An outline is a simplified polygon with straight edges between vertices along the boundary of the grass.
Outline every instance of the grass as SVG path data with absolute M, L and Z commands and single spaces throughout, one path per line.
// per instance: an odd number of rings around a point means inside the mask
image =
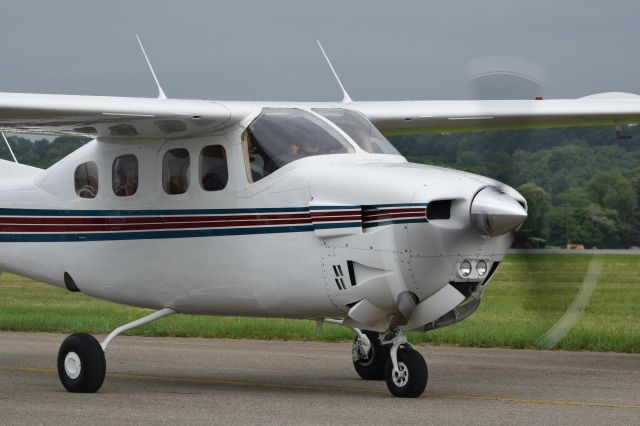
M 410 341 L 417 343 L 486 347 L 535 348 L 541 336 L 559 320 L 577 293 L 592 256 L 583 254 L 516 254 L 508 257 L 487 289 L 480 307 L 476 313 L 466 320 L 445 328 L 426 333 L 409 333 Z M 150 312 L 141 309 L 126 307 L 93 299 L 10 274 L 4 274 L 0 279 L 0 330 L 56 332 L 70 333 L 84 331 L 96 334 L 106 334 L 120 325 L 138 318 Z M 584 314 L 557 347 L 570 350 L 611 351 L 640 353 L 640 277 L 637 272 L 640 257 L 624 255 L 603 255 L 603 270 L 598 285 Z M 325 324 L 319 333 L 313 321 L 176 315 L 128 332 L 135 335 L 228 338 L 335 341 L 350 340 L 353 335 L 351 331 L 338 326 Z

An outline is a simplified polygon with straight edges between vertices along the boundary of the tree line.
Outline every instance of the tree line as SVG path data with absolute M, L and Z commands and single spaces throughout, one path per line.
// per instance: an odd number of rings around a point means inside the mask
M 514 187 L 528 200 L 529 216 L 523 227 L 523 234 L 535 241 L 543 241 L 552 246 L 562 246 L 568 241 L 583 244 L 587 247 L 622 248 L 640 245 L 640 126 L 627 126 L 623 129 L 627 138 L 616 137 L 613 128 L 605 127 L 432 134 L 390 137 L 391 141 L 409 161 L 459 169 L 491 177 Z M 46 168 L 87 142 L 87 138 L 69 137 L 35 140 L 14 136 L 9 140 L 20 163 Z M 11 160 L 7 147 L 0 143 L 0 158 Z
M 514 187 L 528 200 L 529 216 L 523 227 L 523 233 L 537 241 L 545 241 L 548 246 L 563 246 L 568 242 L 583 244 L 587 247 L 612 248 L 626 248 L 640 245 L 640 126 L 628 126 L 623 129 L 625 138 L 616 137 L 614 129 L 609 127 L 593 127 L 464 133 L 434 134 L 392 137 L 392 142 L 411 161 L 459 169 L 491 177 Z

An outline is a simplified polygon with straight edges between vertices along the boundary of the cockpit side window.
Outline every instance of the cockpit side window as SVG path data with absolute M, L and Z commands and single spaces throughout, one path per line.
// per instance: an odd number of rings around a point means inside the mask
M 133 195 L 137 192 L 138 186 L 138 161 L 135 155 L 130 154 L 117 157 L 113 162 L 112 173 L 112 187 L 115 195 L 123 197 Z
M 366 117 L 357 112 L 340 108 L 317 108 L 312 110 L 330 121 L 341 129 L 361 147 L 365 152 L 384 154 L 401 155 L 391 144 Z
M 75 188 L 77 195 L 81 198 L 92 199 L 96 197 L 98 192 L 98 169 L 95 162 L 90 161 L 79 165 L 76 169 L 74 176 Z
M 336 154 L 349 153 L 354 151 L 351 145 L 340 133 L 317 117 L 305 111 L 297 109 L 288 109 L 266 108 L 261 115 L 249 125 L 243 136 L 243 144 L 248 181 L 255 182 L 269 175 L 278 169 L 289 163 L 305 157 L 329 154 Z

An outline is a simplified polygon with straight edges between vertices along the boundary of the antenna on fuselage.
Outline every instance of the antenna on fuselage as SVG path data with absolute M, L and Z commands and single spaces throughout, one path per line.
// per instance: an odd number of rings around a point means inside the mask
M 158 97 L 160 99 L 167 99 L 167 97 L 164 92 L 159 82 L 152 66 L 148 57 L 141 41 L 138 35 L 136 33 L 136 37 L 143 54 L 157 86 L 159 92 Z
M 343 93 L 343 98 L 342 103 L 351 103 L 352 100 L 342 83 L 329 58 L 326 53 L 320 41 L 316 40 L 318 45 L 328 64 Z
M 13 151 L 9 142 L 4 133 L 5 132 L 2 132 L 2 136 L 4 140 L 15 163 L 19 164 L 19 163 Z

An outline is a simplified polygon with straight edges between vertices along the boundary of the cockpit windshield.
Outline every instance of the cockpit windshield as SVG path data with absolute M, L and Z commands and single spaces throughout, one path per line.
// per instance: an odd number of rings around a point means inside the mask
M 353 147 L 340 133 L 325 122 L 312 114 L 302 110 L 294 109 L 266 108 L 248 127 L 243 136 L 243 144 L 248 178 L 250 182 L 255 182 L 267 176 L 290 162 L 306 157 L 329 154 L 338 154 L 355 152 Z
M 367 118 L 359 113 L 341 108 L 317 108 L 312 110 L 330 121 L 341 129 L 361 147 L 365 151 L 371 153 L 401 155 Z

